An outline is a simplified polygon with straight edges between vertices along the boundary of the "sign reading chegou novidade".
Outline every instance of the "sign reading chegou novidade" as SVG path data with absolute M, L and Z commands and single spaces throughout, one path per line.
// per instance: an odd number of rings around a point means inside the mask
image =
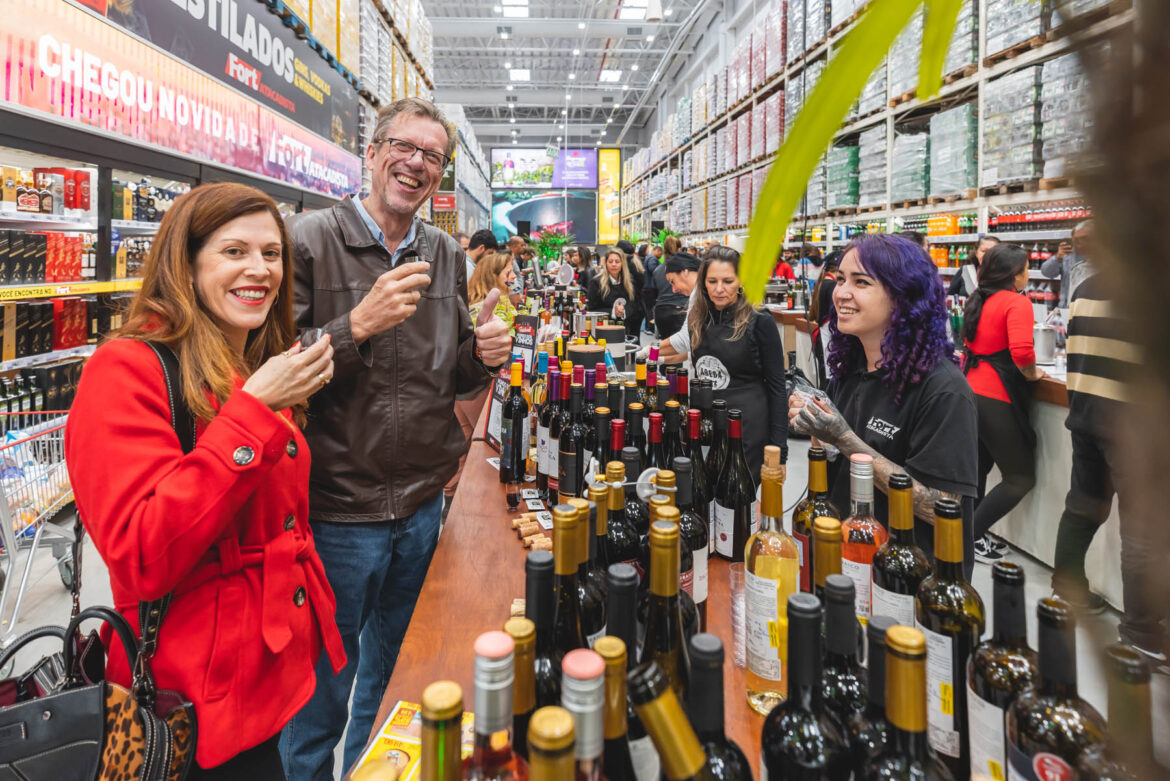
M 87 126 L 134 141 L 265 176 L 338 198 L 360 190 L 361 160 L 350 151 L 303 127 L 298 116 L 297 123 L 183 62 L 92 13 L 63 0 L 2 0 L 3 22 L 0 26 L 0 101 L 42 112 L 60 121 Z M 121 5 L 131 8 L 173 4 L 174 0 L 139 0 Z M 207 7 L 221 9 L 225 0 L 211 1 Z

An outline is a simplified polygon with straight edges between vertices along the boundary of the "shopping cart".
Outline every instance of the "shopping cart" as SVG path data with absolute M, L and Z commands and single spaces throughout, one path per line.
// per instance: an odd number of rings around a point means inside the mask
M 74 498 L 64 459 L 64 431 L 67 414 L 63 412 L 0 413 L 0 570 L 4 578 L 0 596 L 0 650 L 6 648 L 16 637 L 16 628 L 38 551 L 50 549 L 57 562 L 58 571 L 66 588 L 72 588 L 76 575 L 72 547 L 76 539 L 74 524 L 60 526 L 48 522 Z M 19 585 L 14 577 L 22 563 Z

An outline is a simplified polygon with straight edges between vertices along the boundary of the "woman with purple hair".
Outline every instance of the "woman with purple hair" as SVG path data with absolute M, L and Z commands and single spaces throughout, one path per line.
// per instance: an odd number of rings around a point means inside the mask
M 969 577 L 973 564 L 972 509 L 978 481 L 978 448 L 977 417 L 973 393 L 954 361 L 954 347 L 947 336 L 944 291 L 936 269 L 922 249 L 902 236 L 875 233 L 853 239 L 843 256 L 833 296 L 828 363 L 833 378 L 826 399 L 810 400 L 795 394 L 791 397 L 789 415 L 793 430 L 810 435 L 842 451 L 830 470 L 831 500 L 839 507 L 849 507 L 849 456 L 857 452 L 873 455 L 875 485 L 887 493 L 889 476 L 903 470 L 912 478 L 917 545 L 933 554 L 933 506 L 938 499 L 951 498 L 962 502 L 964 525 L 964 565 Z M 883 524 L 887 524 L 887 503 L 877 502 L 874 513 Z

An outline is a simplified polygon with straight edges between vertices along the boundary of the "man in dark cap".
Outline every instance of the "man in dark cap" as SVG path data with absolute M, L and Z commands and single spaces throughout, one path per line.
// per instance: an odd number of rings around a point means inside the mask
M 666 259 L 655 271 L 655 280 L 658 293 L 655 309 L 655 319 L 660 337 L 667 339 L 685 327 L 689 298 L 697 280 L 697 272 L 701 263 L 698 257 L 685 252 L 677 252 Z

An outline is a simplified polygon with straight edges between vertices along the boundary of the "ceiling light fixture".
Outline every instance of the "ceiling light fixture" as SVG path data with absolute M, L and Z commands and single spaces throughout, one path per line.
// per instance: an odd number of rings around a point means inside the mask
M 565 127 L 565 125 L 563 123 L 558 125 L 558 128 L 563 130 Z
M 586 26 L 584 22 L 579 22 L 576 29 L 583 30 L 587 27 Z
M 673 15 L 673 9 L 670 8 L 666 8 L 664 12 L 664 17 L 669 17 Z
M 635 72 L 639 70 L 639 66 L 637 64 L 633 64 L 631 67 L 631 71 Z
M 506 84 L 505 90 L 509 92 L 513 91 L 514 88 L 512 84 L 508 84 L 507 86 Z
M 651 43 L 655 40 L 655 36 L 652 34 L 648 34 L 645 39 L 646 41 Z
M 567 101 L 571 100 L 571 94 L 567 93 L 566 92 L 565 99 Z
M 504 68 L 509 70 L 512 69 L 512 65 L 510 61 L 506 61 L 504 64 Z
M 516 121 L 515 117 L 511 117 L 509 121 L 511 125 L 516 123 Z
M 512 82 L 525 82 L 530 81 L 530 69 L 509 69 L 509 77 Z
M 519 142 L 515 139 L 513 139 L 512 142 L 513 145 L 517 145 L 518 143 Z
M 624 91 L 628 91 L 629 87 L 629 85 L 623 84 L 622 86 L 622 90 Z
M 599 74 L 599 81 L 601 82 L 616 83 L 620 81 L 622 74 L 622 70 L 612 69 L 602 69 Z
M 571 80 L 575 80 L 576 78 L 576 74 L 574 73 L 570 73 L 569 75 L 569 79 Z
M 562 141 L 562 136 L 557 136 L 557 141 L 558 143 Z
M 581 54 L 581 50 L 578 48 L 574 48 L 576 49 L 573 49 L 572 53 L 574 56 L 578 56 Z

